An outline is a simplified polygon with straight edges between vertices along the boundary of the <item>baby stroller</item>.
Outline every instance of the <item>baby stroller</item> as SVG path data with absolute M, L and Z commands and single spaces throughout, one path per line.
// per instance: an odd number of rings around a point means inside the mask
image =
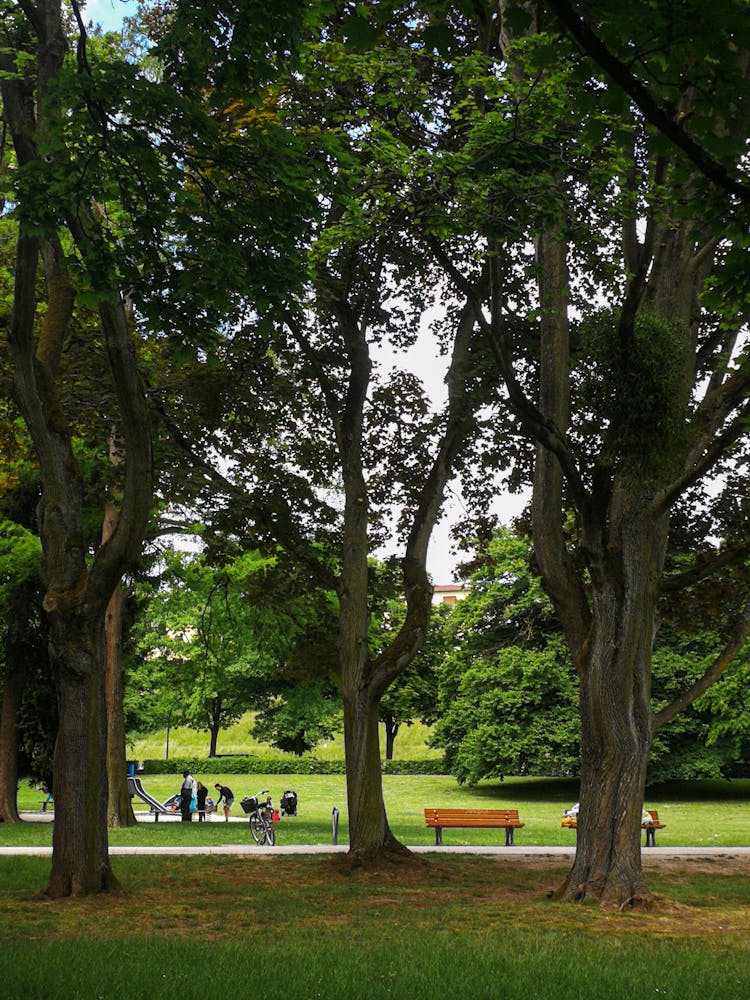
M 296 816 L 298 799 L 296 792 L 287 789 L 282 795 L 280 799 L 280 812 L 282 816 Z

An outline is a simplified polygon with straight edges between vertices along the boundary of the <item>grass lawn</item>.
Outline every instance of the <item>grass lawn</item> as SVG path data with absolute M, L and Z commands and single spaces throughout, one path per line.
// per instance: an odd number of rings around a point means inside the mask
M 390 826 L 398 838 L 409 845 L 433 845 L 435 833 L 424 826 L 423 809 L 428 806 L 518 808 L 524 828 L 516 832 L 517 845 L 573 845 L 575 833 L 560 826 L 561 812 L 578 798 L 577 782 L 571 779 L 508 778 L 503 782 L 484 782 L 475 788 L 461 787 L 449 776 L 384 776 L 383 783 Z M 658 809 L 666 828 L 657 833 L 658 846 L 750 846 L 750 779 L 730 782 L 677 782 L 650 788 L 645 805 Z M 299 797 L 298 817 L 283 818 L 276 828 L 279 844 L 330 844 L 332 807 L 340 810 L 339 843 L 347 842 L 345 781 L 342 775 L 195 775 L 211 787 L 218 780 L 232 788 L 237 798 L 232 814 L 242 816 L 238 799 L 266 787 L 271 790 L 275 803 L 286 788 L 294 789 Z M 137 828 L 110 832 L 111 844 L 152 844 L 241 843 L 249 841 L 249 826 L 216 822 L 202 824 L 142 823 Z M 42 845 L 51 843 L 51 826 L 39 824 L 0 825 L 0 845 Z M 503 844 L 504 831 L 458 830 L 444 831 L 445 845 Z M 181 776 L 156 775 L 143 778 L 145 789 L 161 801 L 180 789 Z M 19 807 L 38 810 L 42 796 L 24 784 L 19 791 Z
M 247 712 L 233 725 L 220 731 L 217 750 L 221 755 L 252 754 L 267 757 L 282 758 L 290 756 L 269 744 L 257 741 L 251 734 L 255 713 Z M 442 751 L 430 748 L 426 744 L 433 729 L 415 721 L 411 724 L 401 726 L 394 745 L 394 757 L 399 760 L 442 759 Z M 191 756 L 207 756 L 209 744 L 209 734 L 185 727 L 176 727 L 169 732 L 169 758 Z M 133 736 L 128 745 L 128 756 L 138 760 L 164 759 L 166 739 L 165 730 L 144 736 Z M 339 734 L 332 739 L 315 747 L 311 754 L 322 760 L 343 760 L 343 735 Z M 380 746 L 384 748 L 386 744 L 384 726 L 380 724 Z
M 736 863 L 685 862 L 659 866 L 650 878 L 651 887 L 669 898 L 655 912 L 606 914 L 594 907 L 551 903 L 545 894 L 565 873 L 543 861 L 430 855 L 414 863 L 378 872 L 349 869 L 339 860 L 304 857 L 120 858 L 114 866 L 124 891 L 85 899 L 50 902 L 34 895 L 30 888 L 44 884 L 49 862 L 34 858 L 0 858 L 0 981 L 4 998 L 75 1000 L 187 997 L 232 998 L 261 993 L 287 1000 L 378 1000 L 385 997 L 418 1000 L 446 995 L 470 998 L 537 1000 L 670 997 L 681 1000 L 744 1000 L 750 993 L 750 881 Z

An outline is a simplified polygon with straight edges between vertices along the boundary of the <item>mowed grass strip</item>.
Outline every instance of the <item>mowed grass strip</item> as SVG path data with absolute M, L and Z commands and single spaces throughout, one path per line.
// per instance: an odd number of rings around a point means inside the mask
M 655 912 L 604 914 L 597 907 L 552 903 L 545 894 L 564 876 L 564 868 L 538 861 L 489 858 L 430 857 L 376 871 L 348 868 L 339 858 L 117 858 L 114 865 L 123 892 L 51 903 L 33 892 L 45 882 L 49 863 L 35 858 L 0 859 L 0 980 L 5 997 L 115 998 L 186 996 L 233 997 L 258 989 L 288 998 L 431 997 L 449 990 L 471 997 L 551 998 L 638 997 L 644 996 L 744 998 L 750 994 L 750 884 L 744 864 L 671 863 L 648 875 L 651 886 L 665 897 Z

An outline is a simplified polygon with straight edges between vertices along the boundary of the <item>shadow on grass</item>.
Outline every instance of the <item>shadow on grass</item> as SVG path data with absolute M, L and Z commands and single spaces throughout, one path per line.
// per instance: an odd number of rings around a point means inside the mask
M 661 782 L 648 786 L 649 795 L 665 802 L 735 801 L 740 800 L 750 801 L 750 779 L 718 780 L 707 780 L 702 780 Z
M 512 798 L 520 802 L 557 802 L 564 803 L 576 801 L 579 797 L 579 780 L 575 778 L 518 778 L 510 777 L 504 781 L 481 785 L 468 790 L 479 799 L 492 798 Z M 665 803 L 674 802 L 727 801 L 750 800 L 750 779 L 718 780 L 672 781 L 655 783 L 647 787 L 648 797 Z
M 540 801 L 566 803 L 577 800 L 579 792 L 579 782 L 577 778 L 538 779 L 510 778 L 505 781 L 491 784 L 484 784 L 467 790 L 479 799 L 490 798 L 512 799 L 521 802 L 536 802 Z

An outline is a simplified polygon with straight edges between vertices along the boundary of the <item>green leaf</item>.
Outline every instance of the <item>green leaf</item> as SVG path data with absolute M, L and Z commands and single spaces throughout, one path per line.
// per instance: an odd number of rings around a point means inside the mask
M 379 35 L 378 30 L 363 17 L 356 15 L 352 15 L 343 21 L 342 25 L 344 37 L 348 47 L 359 52 L 363 52 L 373 48 L 377 43 Z

